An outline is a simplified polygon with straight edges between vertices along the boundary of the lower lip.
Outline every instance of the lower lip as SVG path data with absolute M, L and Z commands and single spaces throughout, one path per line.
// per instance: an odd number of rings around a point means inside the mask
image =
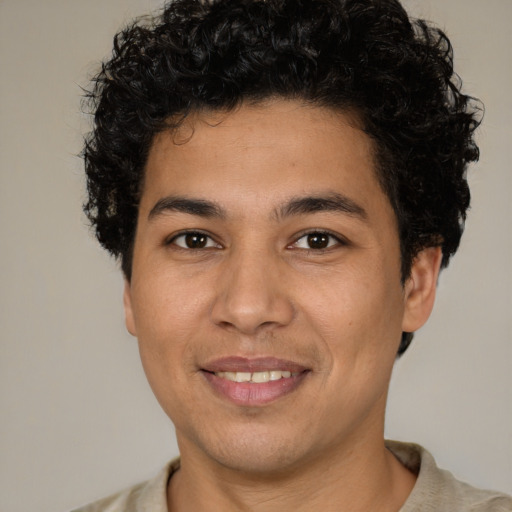
M 287 395 L 295 390 L 302 382 L 308 372 L 306 371 L 294 376 L 264 383 L 236 382 L 221 378 L 210 372 L 202 371 L 207 381 L 218 394 L 236 404 L 243 406 L 258 406 L 267 404 Z

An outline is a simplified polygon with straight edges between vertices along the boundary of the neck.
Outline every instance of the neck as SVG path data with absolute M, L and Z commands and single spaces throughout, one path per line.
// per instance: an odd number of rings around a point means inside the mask
M 187 450 L 182 451 L 182 464 L 180 470 L 170 480 L 168 492 L 169 512 L 185 512 L 201 510 L 268 512 L 291 510 L 297 512 L 314 510 L 364 512 L 375 510 L 382 512 L 398 512 L 414 486 L 415 476 L 399 463 L 395 457 L 385 448 L 383 438 L 371 443 L 365 441 L 345 443 L 348 448 L 327 454 L 317 454 L 296 467 L 274 474 L 247 474 L 222 466 L 211 461 L 187 456 Z

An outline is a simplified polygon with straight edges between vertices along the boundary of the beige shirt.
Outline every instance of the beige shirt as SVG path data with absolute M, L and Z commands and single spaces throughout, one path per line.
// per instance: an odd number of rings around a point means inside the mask
M 418 475 L 416 483 L 408 499 L 399 512 L 512 512 L 512 497 L 496 492 L 477 489 L 455 479 L 451 473 L 438 468 L 432 455 L 419 445 L 402 443 L 394 441 L 387 441 L 386 445 L 403 464 Z M 166 498 L 166 491 L 168 480 L 179 467 L 179 458 L 170 463 L 152 480 L 135 486 L 115 495 L 72 512 L 168 512 Z

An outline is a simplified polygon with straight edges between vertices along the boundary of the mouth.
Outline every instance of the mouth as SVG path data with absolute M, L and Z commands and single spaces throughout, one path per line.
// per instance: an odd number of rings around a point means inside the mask
M 310 370 L 302 365 L 289 361 L 272 358 L 249 359 L 237 357 L 229 357 L 210 362 L 201 370 L 207 382 L 216 395 L 237 405 L 254 407 L 267 404 L 285 396 L 296 390 L 302 383 Z
M 241 382 L 264 383 L 272 381 L 276 381 L 293 377 L 300 375 L 300 372 L 292 372 L 285 370 L 268 370 L 270 371 L 248 372 L 232 372 L 228 371 L 222 372 L 215 372 L 215 376 L 234 382 L 243 383 Z

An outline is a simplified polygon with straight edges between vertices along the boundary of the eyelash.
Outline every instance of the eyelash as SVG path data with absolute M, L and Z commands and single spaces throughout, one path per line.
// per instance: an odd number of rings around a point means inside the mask
M 292 248 L 296 248 L 297 243 L 301 240 L 309 236 L 316 235 L 324 236 L 330 239 L 327 247 L 323 248 L 298 248 L 296 249 L 308 251 L 308 253 L 323 253 L 333 249 L 338 246 L 344 246 L 348 245 L 348 241 L 343 238 L 339 235 L 331 232 L 327 230 L 319 229 L 314 229 L 301 233 L 289 247 Z M 330 243 L 334 240 L 335 243 Z
M 212 248 L 212 245 L 219 249 L 221 246 L 214 239 L 212 236 L 205 232 L 197 230 L 192 230 L 190 231 L 183 231 L 174 235 L 165 241 L 165 245 L 174 245 L 177 249 L 186 250 L 206 250 Z M 200 247 L 196 248 L 188 247 L 183 247 L 177 244 L 176 240 L 182 237 L 186 237 L 187 235 L 200 237 L 204 237 L 208 239 L 207 243 L 214 243 L 209 247 Z
M 287 246 L 287 248 L 298 250 L 304 250 L 313 253 L 323 253 L 330 250 L 334 247 L 339 246 L 345 246 L 349 243 L 339 235 L 326 230 L 317 229 L 315 230 L 309 230 L 296 237 L 293 243 Z M 193 251 L 207 250 L 213 248 L 223 248 L 209 233 L 197 230 L 192 230 L 190 231 L 184 231 L 174 235 L 165 241 L 165 245 L 174 245 L 178 250 Z M 312 247 L 304 248 L 297 247 L 298 242 L 303 239 L 312 235 L 316 235 L 322 237 L 326 237 L 329 239 L 327 247 L 313 248 Z M 194 247 L 184 247 L 176 243 L 179 238 L 189 236 L 187 235 L 206 238 L 206 246 L 193 248 Z M 335 243 L 332 243 L 333 239 Z

